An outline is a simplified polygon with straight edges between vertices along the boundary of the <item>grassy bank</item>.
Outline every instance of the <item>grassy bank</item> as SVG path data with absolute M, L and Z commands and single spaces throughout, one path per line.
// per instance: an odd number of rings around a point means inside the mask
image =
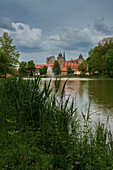
M 58 170 L 84 170 L 93 169 L 97 170 L 104 169 L 113 169 L 113 143 L 112 136 L 111 132 L 106 129 L 103 124 L 97 123 L 99 124 L 93 128 L 91 122 L 90 123 L 89 109 L 86 114 L 82 113 L 82 114 L 84 120 L 82 128 L 78 115 L 77 110 L 74 104 L 74 98 L 71 104 L 69 102 L 69 97 L 65 102 L 64 97 L 64 92 L 65 84 L 59 97 L 58 95 L 58 91 L 60 84 L 60 80 L 55 80 L 55 93 L 53 94 L 50 85 L 50 81 L 48 84 L 46 83 L 42 86 L 40 77 L 34 80 L 23 80 L 14 78 L 16 79 L 6 79 L 0 83 L 0 169 L 19 169 Z

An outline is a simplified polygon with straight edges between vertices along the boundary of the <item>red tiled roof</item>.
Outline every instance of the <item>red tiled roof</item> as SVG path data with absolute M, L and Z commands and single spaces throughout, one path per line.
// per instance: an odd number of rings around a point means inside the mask
M 61 72 L 67 72 L 67 67 L 63 67 L 61 70 Z
M 78 68 L 78 64 L 74 63 L 64 63 L 64 67 L 68 68 L 67 67 L 69 66 L 73 69 L 77 69 Z
M 35 65 L 36 69 L 38 69 L 42 67 L 42 65 Z
M 52 69 L 54 64 L 43 64 L 41 65 L 35 65 L 36 69 L 42 68 L 42 67 L 46 66 L 46 67 L 50 66 Z
M 49 67 L 47 66 L 53 67 L 55 65 L 53 64 L 43 64 L 42 67 L 44 66 Z

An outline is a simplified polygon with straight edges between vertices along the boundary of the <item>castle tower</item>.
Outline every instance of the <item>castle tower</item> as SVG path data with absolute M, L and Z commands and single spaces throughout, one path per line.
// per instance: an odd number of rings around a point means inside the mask
M 78 60 L 78 64 L 81 64 L 84 60 L 83 56 L 80 54 Z
M 57 58 L 58 64 L 59 62 L 60 69 L 62 69 L 64 65 L 64 58 L 60 52 Z
M 54 64 L 55 60 L 55 57 L 53 56 L 51 56 L 46 59 L 46 64 Z
M 65 52 L 63 52 L 64 63 L 66 61 L 65 54 Z

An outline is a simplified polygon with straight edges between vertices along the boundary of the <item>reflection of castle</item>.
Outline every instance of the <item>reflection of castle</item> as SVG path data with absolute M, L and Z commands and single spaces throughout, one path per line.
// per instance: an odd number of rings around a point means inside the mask
M 65 55 L 65 51 L 62 56 L 62 52 L 61 54 L 60 52 L 57 58 L 57 62 L 58 60 L 61 69 L 61 73 L 62 75 L 66 75 L 67 73 L 67 69 L 69 65 L 75 72 L 75 74 L 78 74 L 78 65 L 84 61 L 84 59 L 82 55 L 80 54 L 78 59 L 72 60 L 73 59 L 69 60 L 66 61 Z M 56 60 L 54 56 L 50 56 L 52 57 L 48 57 L 46 60 L 46 64 L 54 64 L 55 60 Z
M 67 75 L 67 69 L 69 65 L 74 71 L 74 74 L 79 74 L 78 69 L 78 65 L 84 61 L 84 59 L 82 55 L 80 54 L 78 59 L 72 60 L 74 59 L 68 60 L 66 61 L 65 55 L 65 51 L 62 56 L 62 52 L 61 54 L 60 52 L 57 58 L 57 60 L 59 63 L 61 71 L 61 75 Z M 51 66 L 49 67 L 53 68 L 54 63 L 56 59 L 55 58 L 54 56 L 51 56 L 46 59 L 46 64 L 40 65 L 35 65 L 36 69 L 35 74 L 39 74 L 39 69 L 43 67 L 44 66 L 48 66 L 46 67 Z

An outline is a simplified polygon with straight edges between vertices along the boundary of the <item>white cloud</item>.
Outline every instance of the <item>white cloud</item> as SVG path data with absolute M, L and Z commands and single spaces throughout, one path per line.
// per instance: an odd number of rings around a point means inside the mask
M 62 27 L 57 29 L 55 34 L 52 35 L 47 39 L 43 42 L 43 48 L 47 50 L 62 50 L 75 51 L 79 50 L 78 51 L 82 49 L 82 51 L 88 52 L 88 51 L 91 47 L 95 45 L 106 36 L 97 31 L 92 27 L 93 28 L 87 27 L 85 28 L 80 30 L 80 29 L 69 27 Z
M 38 28 L 32 28 L 31 30 L 30 26 L 22 23 L 16 23 L 12 22 L 12 27 L 13 27 L 15 31 L 10 30 L 1 28 L 0 31 L 1 34 L 3 31 L 7 31 L 10 34 L 14 41 L 14 43 L 19 49 L 25 57 L 27 60 L 27 56 L 29 52 L 33 54 L 34 57 L 35 55 L 35 54 L 40 57 L 42 52 L 42 56 L 44 59 L 43 55 L 47 55 L 44 57 L 48 57 L 48 54 L 52 53 L 52 55 L 56 55 L 57 54 L 61 51 L 66 51 L 69 57 L 68 59 L 77 56 L 81 53 L 85 56 L 87 57 L 88 51 L 95 46 L 98 42 L 104 38 L 105 38 L 105 34 L 95 29 L 95 27 L 86 27 L 82 29 L 80 29 L 72 27 L 61 27 L 56 29 L 55 33 L 50 35 L 50 36 L 45 38 L 43 34 L 42 35 L 42 30 Z
M 12 23 L 12 25 L 15 29 L 17 31 L 13 32 L 12 33 L 12 34 L 17 45 L 19 46 L 23 46 L 29 48 L 35 48 L 39 46 L 39 44 L 37 43 L 41 42 L 42 32 L 42 30 L 37 28 L 30 29 L 30 27 L 29 26 L 22 23 Z

